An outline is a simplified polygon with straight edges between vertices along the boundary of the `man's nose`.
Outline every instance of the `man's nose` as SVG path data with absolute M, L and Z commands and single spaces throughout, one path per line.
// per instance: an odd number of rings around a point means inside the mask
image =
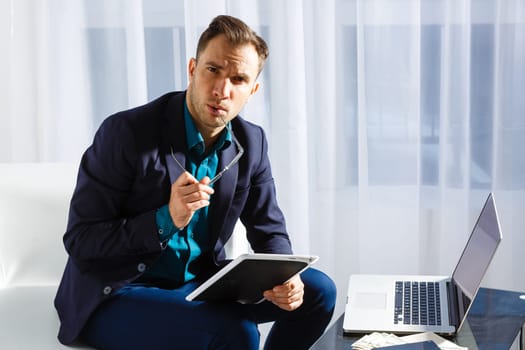
M 221 79 L 216 82 L 215 87 L 213 91 L 214 97 L 221 99 L 225 99 L 225 98 L 229 97 L 231 89 L 231 83 L 229 79 Z

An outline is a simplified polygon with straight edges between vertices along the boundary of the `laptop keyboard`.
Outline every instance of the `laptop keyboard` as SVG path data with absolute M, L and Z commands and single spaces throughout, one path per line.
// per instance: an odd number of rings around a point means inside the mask
M 440 289 L 438 282 L 401 281 L 395 281 L 395 297 L 394 324 L 421 325 L 441 325 Z

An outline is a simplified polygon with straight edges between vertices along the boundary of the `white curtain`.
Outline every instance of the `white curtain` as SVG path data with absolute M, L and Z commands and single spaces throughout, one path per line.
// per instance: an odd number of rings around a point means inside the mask
M 227 1 L 181 0 L 0 0 L 0 162 L 48 161 L 77 161 L 103 118 L 116 111 L 147 102 L 167 91 L 185 89 L 187 59 L 193 56 L 199 34 L 215 15 L 224 13 L 240 17 L 259 32 L 270 44 L 270 59 L 260 79 L 263 87 L 244 110 L 244 117 L 262 125 L 267 132 L 278 193 L 296 252 L 320 255 L 318 266 L 338 282 L 341 306 L 349 273 L 451 273 L 489 191 L 495 192 L 504 238 L 483 285 L 525 291 L 525 272 L 522 260 L 525 244 L 525 55 L 525 0 L 231 0 Z

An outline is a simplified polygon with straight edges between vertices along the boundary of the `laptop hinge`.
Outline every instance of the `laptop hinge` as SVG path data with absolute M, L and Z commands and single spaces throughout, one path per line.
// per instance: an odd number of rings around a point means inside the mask
M 457 288 L 455 284 L 451 281 L 447 281 L 446 284 L 448 306 L 449 324 L 457 328 L 459 324 L 458 323 L 458 309 Z

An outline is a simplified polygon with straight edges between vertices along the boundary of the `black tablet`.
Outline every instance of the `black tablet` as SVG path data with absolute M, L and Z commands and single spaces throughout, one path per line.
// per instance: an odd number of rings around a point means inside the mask
M 189 301 L 211 301 L 215 302 L 228 301 L 235 301 L 246 304 L 251 303 L 257 303 L 263 300 L 263 292 L 272 288 L 277 285 L 283 284 L 295 275 L 301 272 L 318 260 L 318 256 L 291 255 L 275 254 L 244 254 L 229 263 L 191 293 L 185 299 Z

